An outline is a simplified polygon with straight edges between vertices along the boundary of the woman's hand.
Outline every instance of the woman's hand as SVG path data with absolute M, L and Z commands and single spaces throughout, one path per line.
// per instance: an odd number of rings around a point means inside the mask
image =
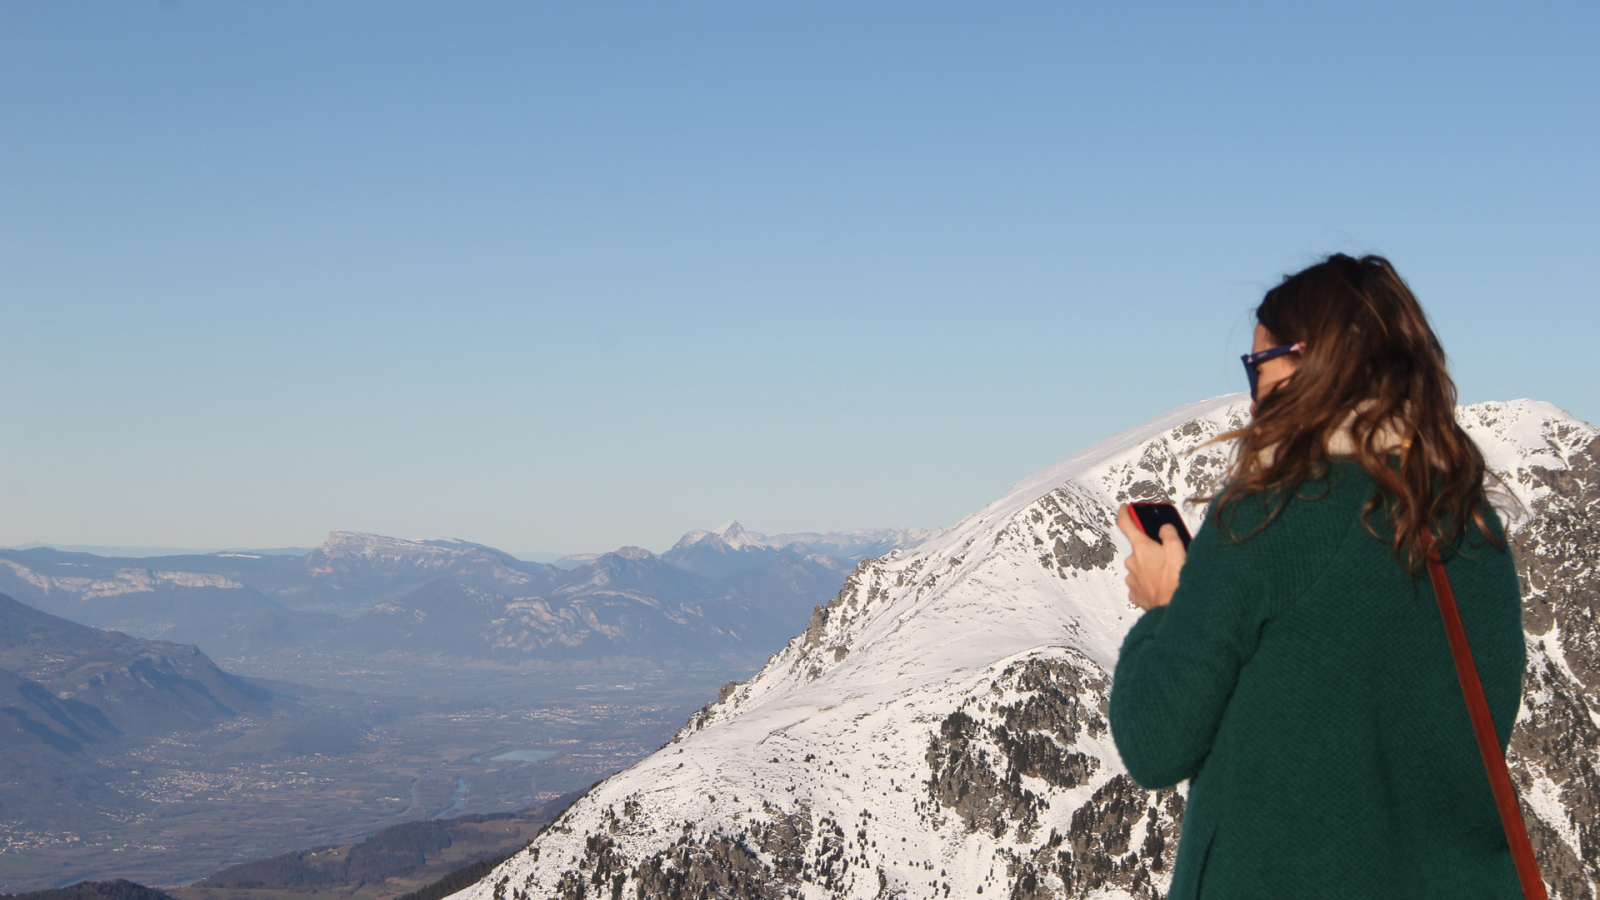
M 1186 551 L 1175 527 L 1169 523 L 1161 528 L 1159 541 L 1150 538 L 1135 524 L 1128 504 L 1122 504 L 1118 510 L 1117 525 L 1132 545 L 1132 554 L 1123 560 L 1129 573 L 1126 582 L 1129 588 L 1129 599 L 1135 605 L 1145 610 L 1168 604 L 1178 586 L 1180 573 L 1186 559 Z

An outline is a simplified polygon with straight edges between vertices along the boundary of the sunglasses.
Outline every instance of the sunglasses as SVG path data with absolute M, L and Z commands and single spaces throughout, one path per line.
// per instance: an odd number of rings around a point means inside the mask
M 1258 400 L 1257 395 L 1259 376 L 1258 366 L 1266 361 L 1289 354 L 1301 352 L 1304 348 L 1304 342 L 1297 342 L 1292 344 L 1282 345 L 1264 350 L 1257 353 L 1244 354 L 1241 358 L 1246 371 L 1249 384 L 1250 394 L 1252 401 Z

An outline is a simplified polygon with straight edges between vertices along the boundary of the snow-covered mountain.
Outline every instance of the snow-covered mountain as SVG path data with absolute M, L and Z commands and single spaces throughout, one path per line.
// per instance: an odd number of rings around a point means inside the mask
M 1127 777 L 1111 743 L 1105 712 L 1116 653 L 1137 612 L 1126 601 L 1117 563 L 1126 548 L 1114 527 L 1115 503 L 1141 499 L 1183 500 L 1215 489 L 1229 449 L 1209 440 L 1244 422 L 1247 400 L 1233 395 L 1180 408 L 1037 472 L 1001 499 L 912 550 L 861 562 L 836 598 L 752 680 L 726 689 L 657 753 L 594 788 L 526 850 L 456 897 L 465 900 L 524 900 L 528 898 L 1151 897 L 1164 896 L 1185 804 L 1180 791 L 1143 791 Z M 1525 586 L 1531 681 L 1511 748 L 1536 847 L 1558 898 L 1594 898 L 1600 855 L 1600 644 L 1595 615 L 1600 611 L 1600 433 L 1548 404 L 1520 401 L 1462 407 L 1461 418 L 1528 513 L 1514 523 L 1513 535 Z
M 711 541 L 718 542 L 733 550 L 740 550 L 748 548 L 762 548 L 779 549 L 765 535 L 745 530 L 737 520 L 732 520 L 710 531 L 695 529 L 685 534 L 674 547 L 684 547 L 694 544 Z
M 561 574 L 552 566 L 519 560 L 494 548 L 460 540 L 413 541 L 356 532 L 332 532 L 326 541 L 298 562 L 303 574 L 295 583 L 282 585 L 276 597 L 287 605 L 349 615 L 371 607 L 375 598 L 395 595 L 445 576 L 476 588 L 511 593 L 535 593 L 555 583 Z

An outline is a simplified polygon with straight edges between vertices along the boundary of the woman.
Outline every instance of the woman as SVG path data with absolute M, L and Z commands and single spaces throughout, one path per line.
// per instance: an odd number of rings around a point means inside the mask
M 1432 545 L 1442 552 L 1503 749 L 1519 706 L 1524 653 L 1518 581 L 1498 517 L 1485 500 L 1483 456 L 1454 419 L 1455 393 L 1442 350 L 1414 296 L 1386 259 L 1337 255 L 1285 279 L 1260 303 L 1251 356 L 1252 422 L 1240 431 L 1232 472 L 1186 554 L 1170 524 L 1157 542 L 1138 532 L 1124 507 L 1118 523 L 1133 545 L 1128 580 L 1131 600 L 1146 611 L 1126 638 L 1115 672 L 1110 709 L 1113 737 L 1130 774 L 1147 789 L 1191 779 L 1171 898 L 1510 898 L 1522 896 L 1424 564 Z

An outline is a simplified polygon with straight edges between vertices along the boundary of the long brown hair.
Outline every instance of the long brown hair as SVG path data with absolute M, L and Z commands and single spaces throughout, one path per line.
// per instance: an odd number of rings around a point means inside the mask
M 1372 477 L 1378 490 L 1361 511 L 1364 525 L 1376 536 L 1372 513 L 1382 510 L 1386 534 L 1402 564 L 1416 572 L 1434 540 L 1447 548 L 1463 537 L 1470 521 L 1498 546 L 1501 541 L 1484 520 L 1486 466 L 1481 452 L 1455 420 L 1456 388 L 1447 371 L 1445 354 L 1416 298 L 1388 260 L 1370 254 L 1358 259 L 1339 253 L 1286 278 L 1266 294 L 1255 315 L 1277 344 L 1304 343 L 1294 373 L 1259 401 L 1251 424 L 1231 434 L 1240 444 L 1218 507 L 1223 530 L 1240 500 L 1257 495 L 1267 506 L 1268 523 L 1303 485 L 1325 477 L 1330 467 L 1329 441 L 1346 431 L 1352 446 L 1340 449 Z

